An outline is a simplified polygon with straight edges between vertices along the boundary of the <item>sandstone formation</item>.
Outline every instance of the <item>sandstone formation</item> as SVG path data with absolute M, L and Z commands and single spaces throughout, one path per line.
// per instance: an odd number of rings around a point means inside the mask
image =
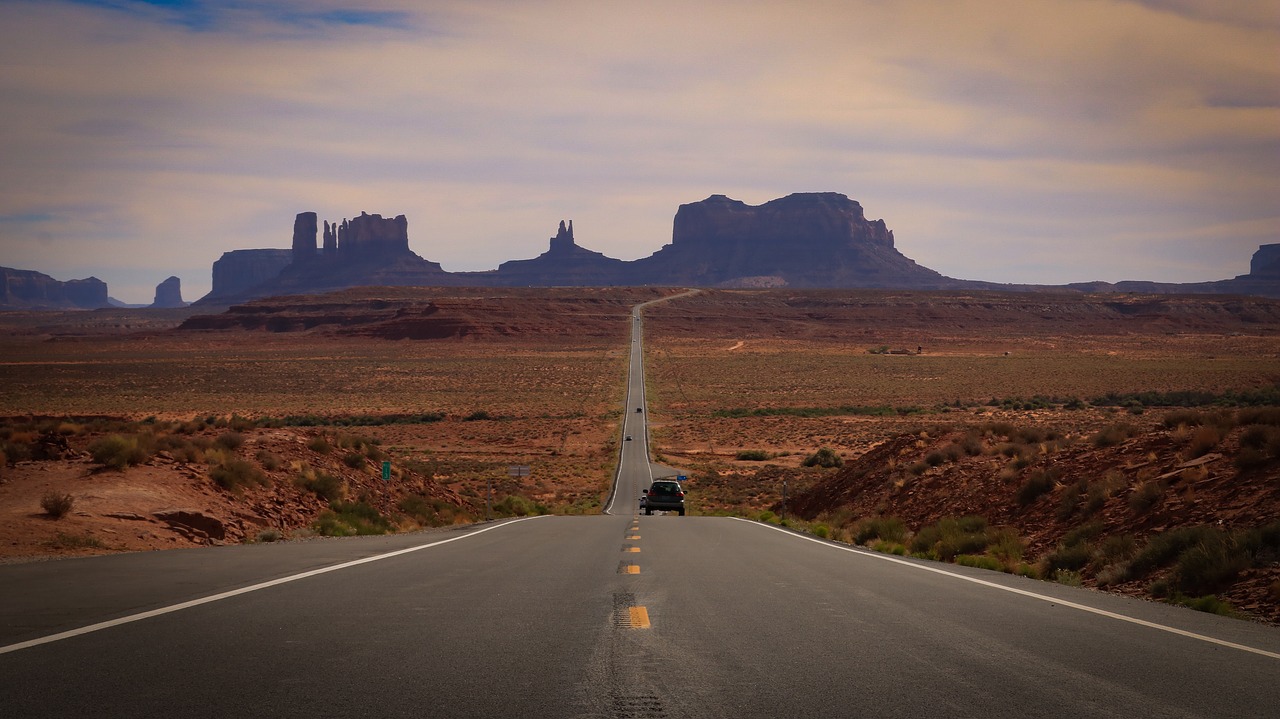
M 1059 286 L 1009 284 L 953 279 L 918 264 L 897 250 L 892 232 L 883 220 L 868 220 L 861 205 L 841 193 L 796 193 L 754 207 L 720 194 L 679 207 L 673 223 L 672 241 L 647 258 L 626 262 L 578 246 L 571 223 L 562 222 L 547 251 L 533 259 L 507 261 L 493 271 L 450 273 L 410 251 L 406 216 L 390 218 L 365 213 L 339 222 L 323 221 L 322 245 L 317 246 L 317 214 L 304 211 L 295 218 L 291 250 L 248 250 L 226 253 L 214 267 L 214 290 L 196 304 L 223 304 L 273 295 L 312 293 L 365 285 L 400 286 L 634 286 L 653 285 L 752 288 L 875 288 L 956 290 L 1041 291 L 1249 294 L 1280 298 L 1280 244 L 1263 245 L 1255 255 L 1249 273 L 1229 280 L 1183 284 L 1144 282 L 1090 282 Z
M 212 277 L 212 288 L 209 294 L 200 300 L 198 304 L 219 304 L 250 296 L 262 296 L 255 293 L 256 288 L 276 278 L 293 259 L 292 250 L 276 249 L 247 249 L 226 252 L 213 264 Z
M 1252 257 L 1248 277 L 1257 279 L 1270 278 L 1280 278 L 1280 243 L 1261 245 Z
M 567 224 L 562 220 L 556 235 L 551 238 L 548 251 L 533 259 L 525 260 L 515 260 L 502 263 L 494 274 L 501 280 L 501 284 L 511 286 L 612 286 L 625 284 L 627 263 L 581 247 L 575 243 L 571 219 Z
M 632 277 L 641 283 L 688 284 L 703 286 L 881 287 L 936 288 L 953 286 L 954 281 L 916 263 L 895 250 L 893 235 L 882 220 L 868 221 L 860 204 L 839 193 L 797 193 L 754 207 L 718 194 L 700 202 L 682 205 L 675 216 L 672 242 L 649 257 L 632 262 Z
M 316 253 L 317 213 L 313 212 L 303 212 L 296 215 L 293 232 L 292 249 L 293 262 L 304 262 L 313 258 Z
M 1074 283 L 1064 286 L 1071 289 L 1093 292 L 1114 292 L 1176 294 L 1233 294 L 1280 298 L 1280 243 L 1260 246 L 1251 259 L 1250 272 L 1230 279 L 1195 283 L 1162 283 L 1146 281 L 1123 281 L 1114 283 L 1100 282 Z
M 0 267 L 0 308 L 13 309 L 56 309 L 67 308 L 94 309 L 110 306 L 107 285 L 95 277 L 77 280 L 59 281 L 47 275 L 34 271 Z
M 272 295 L 317 292 L 364 285 L 387 285 L 454 284 L 438 264 L 424 260 L 409 249 L 406 216 L 385 218 L 363 212 L 358 217 L 337 222 L 323 221 L 323 244 L 317 247 L 318 217 L 316 212 L 302 212 L 295 217 L 290 250 L 241 250 L 225 253 L 214 266 L 213 288 L 209 294 L 197 301 L 198 305 L 223 304 Z
M 185 307 L 189 304 L 183 301 L 180 288 L 180 279 L 175 276 L 171 276 L 156 286 L 155 298 L 150 307 L 155 308 L 178 308 Z

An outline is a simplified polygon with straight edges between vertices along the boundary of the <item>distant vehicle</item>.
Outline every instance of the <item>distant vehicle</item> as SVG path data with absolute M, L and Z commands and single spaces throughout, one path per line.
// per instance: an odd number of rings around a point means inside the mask
M 636 410 L 637 413 L 641 413 L 643 411 L 641 407 L 637 407 Z
M 626 435 L 625 437 L 625 441 L 632 441 L 632 436 L 630 435 Z
M 684 499 L 685 494 L 679 482 L 671 480 L 656 480 L 651 485 L 649 489 L 643 490 L 645 496 L 641 500 L 641 507 L 646 515 L 651 515 L 654 510 L 669 511 L 677 511 L 680 516 L 684 516 L 685 512 Z

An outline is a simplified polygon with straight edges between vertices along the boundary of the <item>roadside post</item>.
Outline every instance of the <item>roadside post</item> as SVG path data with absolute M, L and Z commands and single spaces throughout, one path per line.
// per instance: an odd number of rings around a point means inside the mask
M 508 467 L 508 476 L 515 478 L 531 476 L 531 467 L 527 465 L 512 465 Z M 486 501 L 486 519 L 490 519 L 490 510 L 492 499 L 492 480 L 488 479 L 488 495 Z
M 786 519 L 787 482 L 785 479 L 784 479 L 782 483 L 781 515 L 781 519 L 784 523 Z

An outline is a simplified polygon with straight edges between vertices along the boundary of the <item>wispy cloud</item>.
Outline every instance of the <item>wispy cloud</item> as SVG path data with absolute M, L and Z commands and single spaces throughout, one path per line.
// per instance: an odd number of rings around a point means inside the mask
M 151 286 L 116 289 L 115 268 L 140 265 L 183 277 L 188 294 L 208 290 L 210 264 L 226 249 L 287 245 L 294 212 L 314 210 L 331 219 L 366 211 L 408 215 L 414 251 L 453 269 L 484 269 L 541 252 L 560 218 L 573 218 L 582 244 L 625 260 L 648 255 L 668 240 L 676 206 L 720 192 L 756 204 L 794 191 L 843 191 L 890 225 L 904 253 L 951 276 L 1003 281 L 1060 282 L 1095 279 L 1208 280 L 1242 273 L 1256 244 L 1280 240 L 1280 29 L 1266 18 L 1266 3 L 973 0 L 955 2 L 659 2 L 627 5 L 558 0 L 544 2 L 368 0 L 187 2 L 0 0 L 0 142 L 0 215 L 31 219 L 0 224 L 0 264 L 106 278 L 116 296 L 148 300 Z

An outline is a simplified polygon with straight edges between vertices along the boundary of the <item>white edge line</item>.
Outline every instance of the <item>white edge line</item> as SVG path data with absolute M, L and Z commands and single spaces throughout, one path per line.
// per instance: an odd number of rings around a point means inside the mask
M 728 518 L 774 530 L 795 538 L 813 542 L 823 546 L 950 577 L 996 589 L 1032 598 L 1094 614 L 1210 643 L 1280 660 L 1280 654 L 1136 618 L 1041 594 L 1004 585 L 922 564 L 911 562 L 878 552 L 837 545 L 817 538 L 807 536 L 768 524 L 736 517 Z
M 283 577 L 245 587 L 106 621 L 18 643 L 0 647 L 0 654 L 3 654 L 58 641 L 145 619 L 170 613 L 307 578 L 446 544 L 475 536 L 502 527 L 551 514 L 513 520 L 447 539 L 376 555 Z

